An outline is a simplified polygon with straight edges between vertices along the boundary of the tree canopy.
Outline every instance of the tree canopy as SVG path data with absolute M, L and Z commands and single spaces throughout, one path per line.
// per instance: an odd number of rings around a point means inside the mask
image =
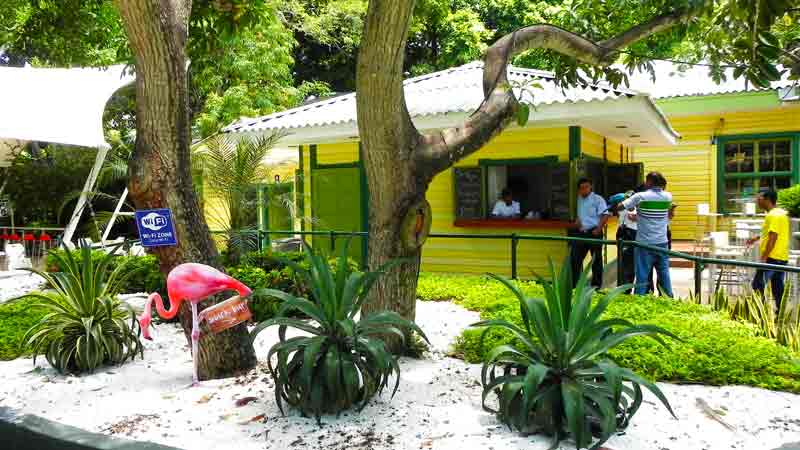
M 265 114 L 297 105 L 309 94 L 326 92 L 326 86 L 317 82 L 295 83 L 293 69 L 293 51 L 296 43 L 292 32 L 277 9 L 284 3 L 274 0 L 224 2 L 196 1 L 192 11 L 188 54 L 190 59 L 191 107 L 195 117 L 195 137 L 206 137 L 239 117 Z M 132 64 L 132 57 L 117 9 L 110 0 L 10 0 L 0 11 L 0 64 L 52 66 L 100 66 L 123 63 Z
M 501 37 L 527 25 L 549 23 L 597 41 L 634 26 L 642 19 L 674 7 L 696 8 L 697 14 L 684 24 L 637 42 L 620 54 L 619 61 L 630 70 L 649 70 L 651 59 L 668 58 L 691 63 L 709 62 L 712 76 L 724 77 L 723 67 L 735 66 L 737 76 L 746 76 L 757 86 L 779 77 L 775 63 L 795 67 L 800 59 L 800 32 L 796 0 L 538 0 L 416 0 L 403 64 L 406 76 L 419 75 L 480 59 L 487 47 Z M 239 117 L 265 114 L 297 105 L 308 96 L 355 90 L 355 65 L 367 8 L 368 0 L 233 0 L 224 2 L 194 1 L 190 22 L 191 100 L 196 137 L 206 137 Z M 132 61 L 118 12 L 110 0 L 8 0 L 0 13 L 0 64 L 59 66 L 98 66 Z M 626 73 L 615 68 L 598 68 L 550 50 L 533 50 L 515 57 L 515 65 L 556 71 L 563 83 L 574 83 L 585 77 L 604 77 L 612 83 L 624 83 Z

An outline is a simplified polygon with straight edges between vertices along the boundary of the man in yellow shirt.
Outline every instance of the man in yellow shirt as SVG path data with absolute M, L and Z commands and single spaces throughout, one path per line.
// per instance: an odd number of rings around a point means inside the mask
M 761 193 L 758 199 L 758 205 L 767 212 L 762 229 L 760 238 L 753 238 L 747 243 L 751 245 L 756 241 L 760 239 L 760 260 L 765 263 L 777 265 L 784 265 L 788 264 L 790 234 L 790 221 L 786 211 L 776 207 L 777 199 L 777 193 L 771 190 Z M 781 271 L 757 270 L 756 274 L 752 283 L 752 288 L 763 297 L 766 284 L 770 283 L 772 293 L 778 308 L 783 297 L 785 272 Z

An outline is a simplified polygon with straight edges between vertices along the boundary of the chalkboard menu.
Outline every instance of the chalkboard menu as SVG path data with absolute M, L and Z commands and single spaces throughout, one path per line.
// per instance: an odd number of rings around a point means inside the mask
M 478 167 L 474 168 L 453 168 L 455 204 L 456 219 L 480 219 L 484 217 L 483 212 L 483 189 L 482 185 L 483 177 L 481 168 Z
M 569 197 L 570 193 L 569 165 L 568 163 L 559 163 L 552 166 L 551 171 L 551 201 L 550 203 L 552 211 L 551 219 L 558 220 L 570 220 L 570 201 Z

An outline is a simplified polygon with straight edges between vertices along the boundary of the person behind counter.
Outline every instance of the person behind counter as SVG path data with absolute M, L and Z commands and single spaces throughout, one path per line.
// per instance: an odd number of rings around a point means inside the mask
M 577 208 L 578 218 L 575 224 L 576 231 L 572 232 L 573 236 L 585 238 L 602 239 L 604 230 L 609 217 L 608 207 L 604 198 L 593 192 L 592 181 L 586 178 L 578 180 L 578 189 Z M 583 270 L 583 262 L 587 254 L 591 252 L 592 260 L 592 276 L 591 285 L 597 289 L 602 288 L 603 273 L 602 244 L 598 244 L 582 242 L 574 242 L 571 251 L 571 258 L 573 278 L 573 288 Z
M 496 202 L 491 215 L 493 218 L 516 219 L 520 218 L 521 214 L 519 202 L 513 200 L 512 191 L 508 188 L 504 188 L 501 194 L 501 199 Z

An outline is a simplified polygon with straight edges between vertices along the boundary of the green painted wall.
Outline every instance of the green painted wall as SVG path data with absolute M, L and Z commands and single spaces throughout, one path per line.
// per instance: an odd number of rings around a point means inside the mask
M 756 110 L 774 108 L 780 106 L 780 101 L 776 92 L 773 90 L 769 91 L 748 92 L 701 96 L 691 96 L 657 99 L 656 103 L 668 117 L 685 115 L 708 114 L 718 112 L 726 112 Z

